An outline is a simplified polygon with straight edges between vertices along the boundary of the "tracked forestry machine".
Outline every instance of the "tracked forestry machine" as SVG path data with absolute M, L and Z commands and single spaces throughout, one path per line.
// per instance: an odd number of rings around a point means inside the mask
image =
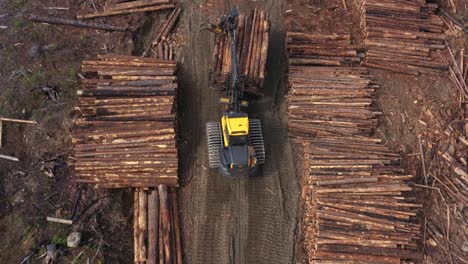
M 228 16 L 222 16 L 217 24 L 211 25 L 209 29 L 217 34 L 225 34 L 228 36 L 231 49 L 231 56 L 232 70 L 229 74 L 229 81 L 227 81 L 222 90 L 225 91 L 225 96 L 220 97 L 220 102 L 227 105 L 226 110 L 223 114 L 220 122 L 210 122 L 206 124 L 208 148 L 209 164 L 209 168 L 218 168 L 219 172 L 224 176 L 232 177 L 253 176 L 257 173 L 260 165 L 264 163 L 265 159 L 265 152 L 262 132 L 260 120 L 256 119 L 250 119 L 247 113 L 241 110 L 248 107 L 247 95 L 244 91 L 243 81 L 241 77 L 238 73 L 238 69 L 236 44 L 236 32 L 238 13 L 237 8 L 233 8 Z

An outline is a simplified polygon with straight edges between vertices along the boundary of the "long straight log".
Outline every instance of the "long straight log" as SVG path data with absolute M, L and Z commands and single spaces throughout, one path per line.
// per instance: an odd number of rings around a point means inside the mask
M 177 250 L 175 233 L 174 216 L 174 210 L 173 212 L 174 206 L 174 202 L 172 198 L 172 194 L 173 190 L 171 187 L 168 191 L 169 210 L 170 216 L 169 214 L 170 223 L 169 221 L 170 231 L 170 248 L 172 256 L 171 260 L 173 261 L 171 263 L 177 264 Z
M 263 83 L 265 78 L 266 65 L 267 61 L 267 57 L 269 42 L 269 35 L 270 25 L 268 20 L 267 18 L 264 22 L 263 27 L 263 32 L 262 43 L 260 59 L 259 75 L 260 83 L 260 87 L 263 87 Z
M 169 3 L 170 1 L 168 0 L 139 0 L 135 1 L 112 4 L 107 7 L 106 11 L 111 11 L 127 9 L 131 9 L 155 5 Z
M 244 36 L 246 19 L 242 14 L 240 17 L 239 15 L 237 30 L 237 44 L 236 42 L 237 55 L 238 71 L 241 72 L 241 62 L 242 48 Z
M 244 37 L 243 36 L 242 50 L 240 62 L 241 64 L 241 68 L 239 68 L 239 72 L 240 72 L 245 74 L 245 70 L 247 66 L 248 52 L 249 47 L 251 38 L 252 31 L 252 27 L 254 15 L 255 10 L 252 10 L 251 14 L 247 17 L 247 20 L 245 24 Z
M 158 237 L 159 235 L 158 231 L 159 229 L 159 199 L 157 190 L 152 190 L 148 196 L 148 253 L 147 264 L 157 264 L 158 256 L 158 247 L 159 241 Z
M 247 52 L 246 65 L 244 70 L 244 74 L 247 76 L 249 76 L 250 72 L 252 57 L 253 54 L 252 53 L 255 40 L 256 32 L 256 26 L 258 22 L 258 11 L 255 7 L 253 15 L 252 24 L 249 41 L 249 44 Z
M 167 25 L 162 34 L 161 37 L 162 40 L 166 40 L 167 39 L 170 32 L 173 28 L 177 21 L 181 13 L 182 9 L 181 8 L 177 8 L 173 11 L 174 13 L 174 14 L 171 19 L 167 22 Z
M 99 13 L 93 13 L 82 15 L 78 15 L 77 18 L 80 19 L 87 19 L 101 17 L 120 15 L 133 13 L 146 12 L 161 10 L 174 8 L 176 6 L 172 4 L 167 4 L 165 5 L 160 5 L 145 7 L 139 8 L 127 9 L 111 11 L 106 11 Z
M 30 20 L 36 22 L 52 24 L 72 26 L 76 27 L 96 29 L 102 30 L 113 31 L 126 32 L 129 28 L 97 23 L 90 23 L 77 20 L 64 19 L 60 18 L 45 16 L 40 16 L 31 14 L 29 17 Z
M 161 201 L 161 197 L 158 198 L 160 198 L 159 203 L 159 231 L 158 229 L 159 241 L 159 264 L 164 264 L 165 262 L 165 247 L 164 249 L 165 244 L 164 237 L 164 222 L 162 213 L 161 208 L 162 208 Z M 162 185 L 157 186 L 159 192 L 160 187 L 158 186 L 161 186 Z
M 173 188 L 172 195 L 173 213 L 175 234 L 176 246 L 177 264 L 183 264 L 182 253 L 182 249 L 180 231 L 179 213 L 178 206 L 177 192 Z
M 248 75 L 250 79 L 254 79 L 255 78 L 254 74 L 255 68 L 257 61 L 256 55 L 257 56 L 258 35 L 258 34 L 260 27 L 262 16 L 261 18 L 262 14 L 263 11 L 259 10 L 257 10 L 256 18 L 254 22 L 253 28 L 253 32 L 252 37 L 253 37 L 252 42 L 252 46 L 250 51 L 250 55 L 249 70 Z
M 139 249 L 138 247 L 139 255 L 138 253 L 139 258 L 138 261 L 146 261 L 147 257 L 147 245 L 146 243 L 148 231 L 147 215 L 148 211 L 148 198 L 147 194 L 143 191 L 139 191 L 139 209 L 138 222 L 140 233 L 139 231 L 138 239 L 138 243 Z
M 251 74 L 254 81 L 254 82 L 258 82 L 259 72 L 259 67 L 261 51 L 262 39 L 264 34 L 263 33 L 263 23 L 265 20 L 265 11 L 261 10 L 260 12 L 260 16 L 257 27 L 256 40 L 254 47 L 254 57 L 252 73 Z
M 160 201 L 160 213 L 162 218 L 161 221 L 162 227 L 163 227 L 161 231 L 162 233 L 162 237 L 164 249 L 164 257 L 165 263 L 171 263 L 172 256 L 170 248 L 171 248 L 170 243 L 171 243 L 170 238 L 170 211 L 168 207 L 168 193 L 167 186 L 163 185 L 159 185 L 158 188 L 159 195 Z
M 351 253 L 364 254 L 375 255 L 405 258 L 418 259 L 422 259 L 422 253 L 417 251 L 402 249 L 383 248 L 373 247 L 347 246 L 349 245 L 320 245 L 318 248 L 319 250 L 335 252 Z
M 314 259 L 326 259 L 335 260 L 358 261 L 367 261 L 372 263 L 391 264 L 399 264 L 400 262 L 400 258 L 398 257 L 375 256 L 369 255 L 353 254 L 345 253 L 341 253 L 322 251 L 318 251 L 315 255 Z
M 134 216 L 133 220 L 134 226 L 134 234 L 133 238 L 134 242 L 134 262 L 137 263 L 140 259 L 140 252 L 139 247 L 140 249 L 139 238 L 141 230 L 139 226 L 139 220 L 138 222 L 139 216 L 139 191 L 135 189 L 134 194 L 134 209 L 133 207 L 134 212 Z

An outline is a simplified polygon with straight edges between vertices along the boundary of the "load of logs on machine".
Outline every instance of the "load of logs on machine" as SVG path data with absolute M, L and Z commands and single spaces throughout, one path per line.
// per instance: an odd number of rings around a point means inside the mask
M 404 193 L 413 190 L 407 182 L 413 175 L 405 175 L 399 161 L 399 154 L 393 153 L 377 139 L 369 136 L 377 123 L 377 117 L 380 113 L 374 109 L 375 90 L 379 87 L 372 79 L 365 68 L 344 66 L 352 61 L 353 52 L 346 47 L 346 43 L 351 47 L 350 35 L 328 35 L 287 32 L 287 46 L 289 61 L 289 79 L 290 89 L 288 96 L 289 136 L 303 147 L 304 154 L 302 186 L 302 196 L 304 212 L 302 220 L 302 232 L 304 236 L 304 248 L 307 253 L 309 263 L 339 263 L 344 260 L 362 263 L 399 263 L 403 260 L 418 259 L 423 256 L 417 251 L 417 242 L 420 238 L 420 225 L 415 223 L 416 210 L 422 205 L 416 203 L 414 198 Z M 340 40 L 340 48 L 331 49 L 337 39 Z M 315 62 L 309 60 L 311 56 L 315 56 Z M 303 61 L 300 54 L 306 54 Z
M 445 48 L 445 35 L 443 32 L 443 22 L 440 17 L 435 14 L 438 5 L 434 3 L 426 3 L 426 0 L 409 1 L 389 0 L 361 0 L 360 7 L 361 16 L 365 34 L 364 42 L 367 52 L 363 65 L 369 67 L 377 68 L 405 74 L 418 75 L 422 73 L 435 74 L 447 74 L 448 68 L 447 63 L 435 60 L 432 54 Z
M 260 89 L 263 85 L 265 76 L 270 29 L 270 22 L 264 10 L 255 9 L 246 17 L 242 15 L 238 16 L 237 37 L 237 43 L 236 43 L 239 74 L 243 78 L 246 91 L 254 94 L 261 93 Z M 216 37 L 216 41 L 212 59 L 211 70 L 211 78 L 214 84 L 224 84 L 228 78 L 227 73 L 231 72 L 231 50 L 228 37 L 225 35 L 220 35 Z

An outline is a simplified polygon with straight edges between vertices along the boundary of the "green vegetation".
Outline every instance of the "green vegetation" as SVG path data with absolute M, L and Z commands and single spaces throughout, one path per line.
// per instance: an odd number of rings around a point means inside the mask
M 43 85 L 46 80 L 48 79 L 48 75 L 47 74 L 44 70 L 40 69 L 35 72 L 29 71 L 28 71 L 22 75 L 22 76 L 19 80 L 19 84 L 22 86 L 27 87 L 31 87 L 31 88 Z
M 55 234 L 53 237 L 51 242 L 58 245 L 66 246 L 67 244 L 67 238 L 64 236 L 58 235 L 60 234 Z
M 27 0 L 6 0 L 4 3 L 5 9 L 8 10 L 12 10 L 16 11 L 24 8 L 27 6 L 28 2 Z

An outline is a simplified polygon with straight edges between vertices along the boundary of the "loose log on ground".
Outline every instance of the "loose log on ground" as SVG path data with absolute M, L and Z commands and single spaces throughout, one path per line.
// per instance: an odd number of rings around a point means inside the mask
M 87 28 L 103 30 L 112 31 L 117 31 L 124 32 L 128 30 L 126 27 L 122 27 L 104 24 L 83 22 L 84 21 L 76 20 L 65 19 L 53 17 L 49 17 L 33 15 L 30 15 L 29 18 L 31 21 L 43 23 L 62 25 L 74 26 L 75 27 Z

